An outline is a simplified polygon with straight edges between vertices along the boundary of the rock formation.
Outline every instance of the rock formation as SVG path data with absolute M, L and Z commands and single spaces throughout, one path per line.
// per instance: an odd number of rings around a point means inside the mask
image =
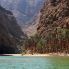
M 39 34 L 41 35 L 45 35 L 46 37 L 46 34 L 48 31 L 56 29 L 56 27 L 64 27 L 69 28 L 69 0 L 46 0 L 46 1 L 43 8 L 42 7 L 41 12 L 40 21 L 37 29 Z
M 0 6 L 0 52 L 1 54 L 5 53 L 3 54 L 8 53 L 16 53 L 17 47 L 17 42 L 18 42 L 25 37 L 24 33 L 22 32 L 19 26 L 16 21 L 15 17 L 13 15 L 10 11 L 6 10 Z
M 41 13 L 40 20 L 37 30 L 39 35 L 43 37 L 46 41 L 46 47 L 45 45 L 46 48 L 44 49 L 48 49 L 45 51 L 52 52 L 66 52 L 67 53 L 68 52 L 69 54 L 69 0 L 46 0 L 46 2 L 44 4 L 43 8 L 41 9 Z

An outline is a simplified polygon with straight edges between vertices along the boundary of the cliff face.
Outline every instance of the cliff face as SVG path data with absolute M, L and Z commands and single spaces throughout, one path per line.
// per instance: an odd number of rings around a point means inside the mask
M 3 53 L 15 53 L 15 52 L 17 49 L 17 41 L 19 41 L 25 37 L 24 33 L 22 32 L 19 26 L 16 21 L 15 17 L 13 15 L 10 11 L 6 10 L 0 6 L 0 51 L 1 55 Z
M 28 36 L 33 36 L 37 33 L 37 29 L 40 17 L 40 11 L 34 18 L 33 17 L 30 23 L 31 24 L 27 24 L 24 28 L 23 30 L 27 35 Z
M 44 0 L 14 0 L 16 1 L 12 0 L 0 0 L 0 5 L 1 5 L 5 8 L 11 10 L 15 16 L 19 24 L 23 29 L 24 25 L 29 24 L 31 24 L 29 22 L 33 17 L 34 16 L 35 16 L 40 9 L 42 7 L 43 3 Z
M 48 52 L 64 52 L 69 53 L 69 0 L 46 0 L 46 1 L 43 8 L 41 9 L 41 13 L 40 20 L 37 30 L 39 35 L 43 37 L 44 38 L 46 42 L 45 43 L 45 48 L 46 46 L 45 51 Z
M 39 34 L 45 36 L 47 35 L 47 31 L 48 33 L 51 29 L 53 32 L 53 30 L 57 28 L 55 27 L 64 27 L 69 28 L 69 0 L 46 0 L 46 1 L 43 8 L 42 7 L 41 12 L 40 21 L 37 29 Z

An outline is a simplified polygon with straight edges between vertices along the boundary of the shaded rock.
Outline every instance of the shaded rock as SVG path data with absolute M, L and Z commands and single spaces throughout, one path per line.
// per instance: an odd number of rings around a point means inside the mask
M 0 51 L 1 55 L 3 52 L 4 54 L 7 53 L 16 53 L 17 49 L 17 43 L 25 37 L 24 33 L 22 32 L 19 26 L 16 21 L 15 17 L 13 15 L 10 11 L 6 10 L 0 6 Z

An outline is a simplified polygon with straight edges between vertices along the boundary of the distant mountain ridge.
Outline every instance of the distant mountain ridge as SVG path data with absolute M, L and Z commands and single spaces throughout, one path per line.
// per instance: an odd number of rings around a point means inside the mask
M 27 22 L 28 24 L 28 20 L 29 22 L 32 18 L 34 16 L 38 13 L 40 8 L 41 8 L 43 4 L 43 0 L 0 0 L 0 4 L 5 8 L 12 11 L 16 18 L 20 26 L 22 26 L 26 24 Z
M 17 22 L 19 24 L 22 30 L 24 30 L 24 31 L 28 35 L 30 32 L 32 36 L 33 31 L 31 31 L 31 29 L 33 30 L 36 31 L 36 28 L 34 27 L 34 25 L 37 25 L 36 23 L 37 23 L 38 20 L 37 16 L 38 17 L 39 12 L 42 6 L 43 6 L 44 0 L 0 0 L 0 3 L 5 8 L 9 10 L 12 11 L 16 18 Z M 35 23 L 34 20 L 35 20 Z M 31 29 L 28 28 L 31 28 Z M 35 17 L 37 17 L 35 18 Z M 36 19 L 36 20 L 35 20 Z M 34 23 L 34 24 L 33 24 Z M 29 29 L 29 30 L 28 29 Z

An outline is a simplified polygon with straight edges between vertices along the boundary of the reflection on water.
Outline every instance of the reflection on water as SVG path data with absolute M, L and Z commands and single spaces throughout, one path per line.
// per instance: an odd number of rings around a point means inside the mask
M 7 56 L 0 56 L 0 69 L 69 69 L 69 57 L 56 57 L 58 56 L 54 57 L 21 57 Z

